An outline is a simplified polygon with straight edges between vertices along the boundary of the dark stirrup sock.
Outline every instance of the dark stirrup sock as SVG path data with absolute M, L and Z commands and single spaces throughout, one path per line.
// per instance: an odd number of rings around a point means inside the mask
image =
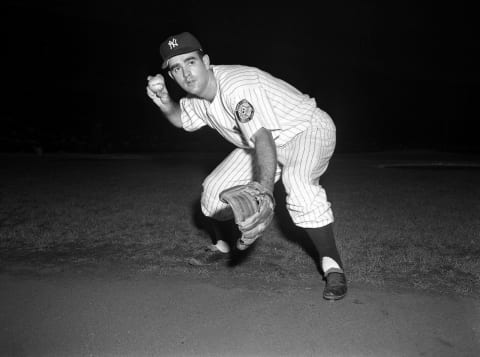
M 235 231 L 235 225 L 233 220 L 219 221 L 209 217 L 206 217 L 207 225 L 207 230 L 212 239 L 212 243 L 215 244 L 220 240 L 222 240 L 228 243 L 234 242 L 238 237 L 235 235 L 239 233 Z
M 328 224 L 327 226 L 315 228 L 305 228 L 308 235 L 316 248 L 320 258 L 320 264 L 323 257 L 328 257 L 332 259 L 343 269 L 343 265 L 336 245 L 334 233 L 332 224 Z

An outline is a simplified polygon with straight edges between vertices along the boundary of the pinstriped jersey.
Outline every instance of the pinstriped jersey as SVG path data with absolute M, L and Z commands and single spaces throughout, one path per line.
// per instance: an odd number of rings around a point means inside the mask
M 262 127 L 270 130 L 277 146 L 283 146 L 294 137 L 312 125 L 313 121 L 326 121 L 320 124 L 335 129 L 328 116 L 320 114 L 324 112 L 317 108 L 315 99 L 301 92 L 286 82 L 273 76 L 268 73 L 257 68 L 238 65 L 216 65 L 211 67 L 217 82 L 217 92 L 213 101 L 191 96 L 180 99 L 181 116 L 183 128 L 188 131 L 193 131 L 207 125 L 216 130 L 226 139 L 238 147 L 247 148 L 253 148 L 252 136 Z

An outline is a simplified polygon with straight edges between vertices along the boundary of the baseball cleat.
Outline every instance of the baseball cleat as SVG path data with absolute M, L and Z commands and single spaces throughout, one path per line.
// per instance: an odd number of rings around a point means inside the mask
M 326 277 L 326 285 L 323 294 L 323 298 L 327 300 L 333 301 L 338 300 L 344 298 L 347 292 L 347 286 L 346 277 L 344 273 L 336 272 L 330 272 Z
M 215 245 L 211 245 L 210 248 L 213 251 L 217 250 L 223 253 L 228 253 L 230 252 L 230 248 L 228 244 L 224 241 L 219 239 Z
M 210 245 L 202 250 L 201 252 L 194 257 L 188 259 L 188 263 L 191 265 L 198 266 L 210 265 L 216 263 L 225 259 L 229 257 L 229 249 L 228 245 L 224 242 L 222 242 L 226 245 L 221 244 L 219 245 Z

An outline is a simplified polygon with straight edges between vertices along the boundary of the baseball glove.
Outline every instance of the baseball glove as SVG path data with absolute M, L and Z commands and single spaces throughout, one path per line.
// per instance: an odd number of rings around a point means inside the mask
M 235 222 L 242 234 L 241 238 L 237 241 L 237 249 L 244 250 L 254 243 L 257 239 L 261 237 L 273 219 L 275 203 L 272 193 L 257 182 L 252 182 L 245 185 L 240 185 L 232 187 L 221 192 L 219 197 L 222 202 L 229 204 L 233 212 Z

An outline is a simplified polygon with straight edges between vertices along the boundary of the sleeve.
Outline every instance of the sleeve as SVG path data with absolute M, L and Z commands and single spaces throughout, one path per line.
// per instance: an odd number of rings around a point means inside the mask
M 251 141 L 252 136 L 262 127 L 271 131 L 274 139 L 278 137 L 281 129 L 280 125 L 267 94 L 263 88 L 259 87 L 251 87 L 243 90 L 236 95 L 233 105 L 235 116 L 238 126 L 242 133 L 248 141 Z
M 190 132 L 195 131 L 201 128 L 206 125 L 206 123 L 197 112 L 195 109 L 195 105 L 192 99 L 187 97 L 188 98 L 182 98 L 179 103 L 181 111 L 181 118 L 183 129 Z

